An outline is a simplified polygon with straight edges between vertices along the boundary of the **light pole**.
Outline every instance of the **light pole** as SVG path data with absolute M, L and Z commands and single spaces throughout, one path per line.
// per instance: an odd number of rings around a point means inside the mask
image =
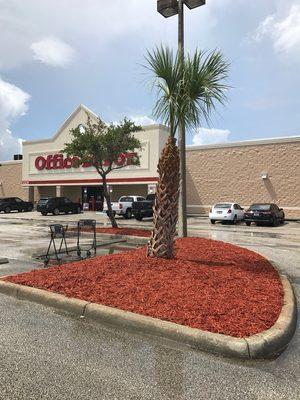
M 184 59 L 184 4 L 190 9 L 191 9 L 205 5 L 205 0 L 157 0 L 157 11 L 166 18 L 173 16 L 178 14 L 178 52 L 182 63 Z M 180 173 L 179 208 L 178 218 L 179 220 L 179 231 L 178 233 L 180 237 L 187 237 L 187 217 L 186 184 L 186 154 L 185 131 L 185 121 L 179 121 L 178 143 L 180 155 Z

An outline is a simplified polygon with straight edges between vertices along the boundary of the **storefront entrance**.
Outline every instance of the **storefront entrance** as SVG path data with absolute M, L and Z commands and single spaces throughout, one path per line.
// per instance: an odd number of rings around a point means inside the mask
M 100 185 L 96 186 L 83 186 L 82 189 L 82 197 L 83 209 L 85 210 L 98 211 L 102 211 L 103 209 L 103 198 L 104 200 L 103 191 L 103 187 Z

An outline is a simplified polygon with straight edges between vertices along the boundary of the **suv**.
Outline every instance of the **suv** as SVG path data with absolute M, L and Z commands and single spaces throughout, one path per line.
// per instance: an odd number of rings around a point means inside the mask
M 3 211 L 6 213 L 10 213 L 12 211 L 16 211 L 20 212 L 25 211 L 32 211 L 33 209 L 33 203 L 24 201 L 21 199 L 17 197 L 13 197 L 9 198 L 0 198 L 0 212 Z
M 61 213 L 81 213 L 82 207 L 80 203 L 75 203 L 73 202 L 69 199 L 65 197 L 50 197 L 46 198 L 42 198 L 38 201 L 37 206 L 37 211 L 46 216 L 48 213 L 52 213 L 54 215 L 58 215 Z

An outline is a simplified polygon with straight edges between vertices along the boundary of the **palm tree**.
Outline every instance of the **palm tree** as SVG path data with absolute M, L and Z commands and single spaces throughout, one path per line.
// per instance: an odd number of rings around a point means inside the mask
M 183 60 L 179 53 L 175 54 L 169 48 L 160 47 L 151 52 L 147 53 L 147 67 L 154 76 L 154 85 L 158 92 L 158 98 L 153 113 L 158 118 L 170 127 L 170 134 L 160 157 L 158 165 L 159 180 L 157 186 L 156 197 L 154 205 L 153 229 L 148 245 L 147 255 L 151 257 L 174 258 L 174 243 L 178 213 L 179 175 L 180 158 L 175 136 L 179 123 L 184 122 L 187 128 L 198 128 L 204 120 L 209 123 L 211 113 L 215 108 L 217 103 L 223 104 L 226 99 L 226 92 L 229 88 L 225 83 L 229 69 L 229 65 L 220 51 L 204 52 L 197 50 L 192 56 L 188 56 Z

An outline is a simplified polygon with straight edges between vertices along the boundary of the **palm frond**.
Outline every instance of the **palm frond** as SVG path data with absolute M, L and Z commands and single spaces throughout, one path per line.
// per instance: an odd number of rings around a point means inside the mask
M 158 93 L 158 98 L 153 111 L 153 114 L 171 127 L 171 136 L 175 135 L 177 126 L 180 121 L 184 121 L 187 127 L 197 127 L 202 124 L 203 119 L 209 123 L 211 114 L 216 108 L 217 103 L 223 104 L 227 101 L 226 93 L 229 87 L 225 83 L 228 77 L 229 65 L 220 51 L 204 52 L 198 50 L 191 56 L 187 56 L 183 62 L 180 58 L 178 53 L 174 54 L 168 47 L 161 46 L 154 49 L 153 52 L 148 52 L 146 59 L 148 65 L 145 67 L 154 75 L 154 85 L 157 89 Z

